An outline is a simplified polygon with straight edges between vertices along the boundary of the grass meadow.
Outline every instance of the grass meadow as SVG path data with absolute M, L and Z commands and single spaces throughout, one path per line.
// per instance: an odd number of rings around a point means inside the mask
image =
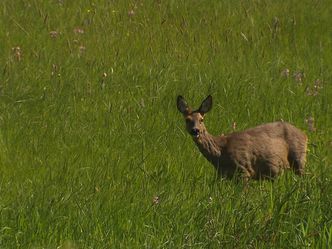
M 0 248 L 62 249 L 109 248 L 332 248 L 332 6 L 331 1 L 283 1 L 261 0 L 207 1 L 116 0 L 112 1 L 26 0 L 1 0 L 0 8 Z M 235 121 L 237 130 L 280 119 L 290 122 L 305 131 L 310 140 L 306 173 L 304 177 L 295 176 L 292 172 L 286 173 L 273 182 L 251 182 L 246 192 L 237 182 L 216 179 L 214 169 L 202 156 L 185 130 L 183 118 L 176 108 L 176 97 L 180 93 L 195 107 L 209 94 L 213 94 L 214 106 L 205 119 L 209 132 L 216 135 L 233 131 Z

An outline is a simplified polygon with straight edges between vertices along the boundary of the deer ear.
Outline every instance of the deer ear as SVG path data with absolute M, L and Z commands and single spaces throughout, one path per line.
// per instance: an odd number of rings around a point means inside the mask
M 177 98 L 177 107 L 179 111 L 183 114 L 187 113 L 189 110 L 189 109 L 188 105 L 184 99 L 180 94 Z
M 203 115 L 211 110 L 212 106 L 212 97 L 210 94 L 202 103 L 198 110 L 198 112 L 202 114 Z

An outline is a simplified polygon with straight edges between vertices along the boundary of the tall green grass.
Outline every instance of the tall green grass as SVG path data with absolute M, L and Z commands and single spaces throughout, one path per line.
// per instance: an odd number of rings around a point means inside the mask
M 332 173 L 331 166 L 332 134 L 332 48 L 331 3 L 327 1 L 190 1 L 80 1 L 2 0 L 0 6 L 0 248 L 328 248 L 332 246 Z M 216 180 L 213 168 L 200 154 L 185 131 L 183 121 L 175 106 L 177 94 L 183 94 L 191 104 L 197 106 L 208 93 L 214 96 L 214 107 L 205 120 L 211 134 L 231 133 L 233 121 L 240 130 L 265 122 L 283 119 L 306 131 L 310 139 L 306 176 L 300 178 L 288 172 L 274 182 L 251 182 L 248 189 L 230 181 Z M 314 127 L 308 127 L 307 119 L 314 119 Z M 282 75 L 289 68 L 289 76 Z

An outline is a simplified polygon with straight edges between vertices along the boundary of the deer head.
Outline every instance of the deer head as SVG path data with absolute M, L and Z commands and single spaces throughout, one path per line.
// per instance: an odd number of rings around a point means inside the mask
M 198 139 L 199 137 L 207 132 L 206 128 L 203 122 L 204 118 L 204 115 L 211 110 L 212 106 L 212 97 L 210 94 L 202 103 L 198 109 L 193 111 L 192 111 L 191 107 L 189 107 L 185 100 L 182 96 L 178 96 L 177 99 L 177 107 L 179 111 L 183 114 L 186 124 L 186 128 L 189 133 L 194 139 Z

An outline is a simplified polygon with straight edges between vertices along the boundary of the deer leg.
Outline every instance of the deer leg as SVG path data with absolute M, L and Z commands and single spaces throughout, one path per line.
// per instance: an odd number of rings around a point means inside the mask
M 299 151 L 295 154 L 294 152 L 292 155 L 290 155 L 289 161 L 295 173 L 295 174 L 300 175 L 300 176 L 304 174 L 304 169 L 306 161 L 306 151 Z
M 250 178 L 251 178 L 251 175 L 247 168 L 241 164 L 237 162 L 235 163 L 236 167 L 235 171 L 233 173 L 233 178 L 237 181 L 235 182 L 240 182 L 240 181 L 246 184 L 248 183 Z

